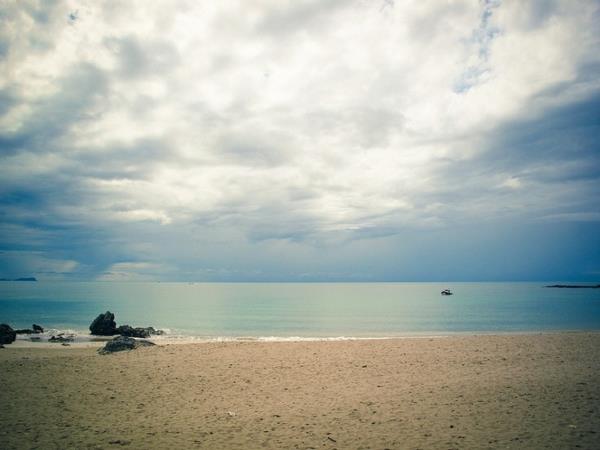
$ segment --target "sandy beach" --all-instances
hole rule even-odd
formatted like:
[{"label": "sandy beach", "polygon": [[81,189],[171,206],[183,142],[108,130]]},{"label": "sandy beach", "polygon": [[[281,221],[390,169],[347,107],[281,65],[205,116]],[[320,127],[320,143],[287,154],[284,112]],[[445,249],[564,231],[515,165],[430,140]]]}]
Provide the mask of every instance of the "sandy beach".
[{"label": "sandy beach", "polygon": [[93,348],[0,348],[0,370],[2,385],[0,392],[0,446],[5,449],[205,448],[210,449],[298,448],[303,449],[419,449],[510,448],[594,449],[600,441],[600,333],[560,333],[527,335],[499,335],[327,342],[238,342],[166,345],[101,356]]}]

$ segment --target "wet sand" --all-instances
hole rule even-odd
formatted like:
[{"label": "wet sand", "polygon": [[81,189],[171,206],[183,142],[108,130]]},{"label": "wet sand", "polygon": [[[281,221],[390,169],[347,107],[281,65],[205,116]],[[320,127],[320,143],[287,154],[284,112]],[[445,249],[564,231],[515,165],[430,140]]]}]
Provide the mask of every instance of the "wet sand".
[{"label": "wet sand", "polygon": [[124,447],[134,449],[170,448],[243,449],[273,448],[328,449],[432,449],[497,448],[548,449],[599,448],[600,439],[600,333],[560,333],[528,335],[469,336],[440,338],[326,342],[238,342],[168,345],[102,356],[91,348],[0,348],[0,447],[7,449],[110,449]]}]

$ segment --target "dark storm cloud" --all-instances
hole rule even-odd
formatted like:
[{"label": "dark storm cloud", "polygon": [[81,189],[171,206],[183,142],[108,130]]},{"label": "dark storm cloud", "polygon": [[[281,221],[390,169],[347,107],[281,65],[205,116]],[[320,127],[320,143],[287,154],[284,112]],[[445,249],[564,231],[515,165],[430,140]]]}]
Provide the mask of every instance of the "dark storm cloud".
[{"label": "dark storm cloud", "polygon": [[542,116],[531,120],[521,120],[504,124],[491,134],[487,148],[480,158],[475,159],[471,164],[480,165],[481,170],[501,170],[535,180],[538,169],[542,172],[539,181],[551,181],[543,172],[554,168],[559,176],[558,181],[576,180],[582,178],[586,179],[594,175],[600,178],[600,143],[597,138],[600,134],[600,94],[583,101],[542,112]]},{"label": "dark storm cloud", "polygon": [[448,161],[439,165],[436,171],[439,181],[436,190],[424,196],[417,196],[423,206],[429,204],[453,205],[437,212],[449,222],[460,222],[457,212],[468,216],[489,214],[492,209],[510,214],[525,208],[527,216],[532,219],[556,211],[569,211],[569,215],[563,218],[574,220],[600,210],[600,143],[597,138],[600,134],[600,95],[582,101],[546,110],[533,119],[523,119],[507,122],[486,134],[478,156],[465,161]]}]

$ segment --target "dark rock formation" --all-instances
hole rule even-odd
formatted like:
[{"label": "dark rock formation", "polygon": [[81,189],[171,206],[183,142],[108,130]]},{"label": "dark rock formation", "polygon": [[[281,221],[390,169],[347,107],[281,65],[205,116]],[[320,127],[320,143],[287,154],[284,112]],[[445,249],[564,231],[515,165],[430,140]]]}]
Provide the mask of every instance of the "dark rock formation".
[{"label": "dark rock formation", "polygon": [[105,345],[102,349],[98,349],[100,354],[107,354],[120,351],[131,350],[141,347],[150,346],[154,346],[153,342],[142,340],[137,340],[131,337],[123,336],[118,336],[105,344]]},{"label": "dark rock formation", "polygon": [[34,277],[22,277],[24,278],[9,279],[5,278],[1,278],[0,281],[29,281],[34,282],[38,280]]},{"label": "dark rock formation", "polygon": [[62,334],[54,335],[56,336],[51,336],[48,342],[55,343],[61,343],[72,342],[74,339],[74,335],[65,335],[61,333]]},{"label": "dark rock formation", "polygon": [[122,335],[120,336],[135,337],[149,337],[143,333],[143,328],[139,328],[140,331],[138,333],[138,328],[134,328],[130,325],[120,325],[122,326],[118,327],[116,333]]},{"label": "dark rock formation", "polygon": [[163,334],[163,330],[157,330],[152,327],[132,327],[129,325],[121,325],[116,330],[116,334],[129,337],[147,338],[153,335],[159,335]]},{"label": "dark rock formation", "polygon": [[600,289],[600,284],[596,285],[563,285],[560,284],[556,285],[549,285],[545,287],[550,288],[572,288],[579,289],[583,288],[594,289]]},{"label": "dark rock formation", "polygon": [[30,334],[43,333],[43,329],[40,325],[33,324],[31,329],[19,329],[15,330],[16,334]]},{"label": "dark rock formation", "polygon": [[89,328],[92,335],[111,336],[116,334],[116,324],[114,320],[114,315],[109,310],[106,313],[98,315],[91,324]]},{"label": "dark rock formation", "polygon": [[16,337],[16,332],[9,325],[5,324],[0,324],[0,344],[9,344],[15,341]]}]

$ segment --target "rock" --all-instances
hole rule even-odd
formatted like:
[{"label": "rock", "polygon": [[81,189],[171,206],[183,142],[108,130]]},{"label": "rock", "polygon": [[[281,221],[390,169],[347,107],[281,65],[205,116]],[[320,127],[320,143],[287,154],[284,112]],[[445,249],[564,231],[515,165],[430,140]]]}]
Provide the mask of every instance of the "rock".
[{"label": "rock", "polygon": [[0,344],[9,344],[15,341],[16,337],[16,332],[9,325],[5,324],[0,324]]},{"label": "rock", "polygon": [[156,330],[155,328],[151,327],[147,327],[143,328],[139,328],[136,330],[141,330],[146,334],[149,336],[162,334],[162,331],[160,330]]},{"label": "rock", "polygon": [[40,326],[39,325],[33,324],[31,329],[18,329],[14,331],[18,334],[32,334],[43,333],[44,329]]},{"label": "rock", "polygon": [[124,325],[117,327],[114,334],[118,334],[122,336],[133,337],[134,329],[129,325]]},{"label": "rock", "polygon": [[152,327],[138,327],[134,328],[129,325],[121,325],[116,330],[116,334],[129,337],[147,338],[153,335],[159,335],[163,334],[163,330],[157,330]]},{"label": "rock", "polygon": [[74,335],[68,335],[60,334],[55,336],[51,336],[48,342],[55,343],[61,343],[72,342],[74,339]]},{"label": "rock", "polygon": [[4,349],[5,348],[3,344],[0,344],[0,349]]},{"label": "rock", "polygon": [[116,324],[114,320],[114,315],[109,310],[106,313],[98,315],[91,324],[89,328],[91,332],[91,334],[95,335],[110,336],[116,334]]},{"label": "rock", "polygon": [[117,328],[116,333],[128,337],[148,338],[151,334],[146,328],[137,327],[135,328],[128,325],[124,325]]},{"label": "rock", "polygon": [[583,288],[596,289],[600,289],[600,284],[596,285],[566,285],[559,284],[555,285],[549,285],[544,287],[551,288],[570,288],[579,289]]},{"label": "rock", "polygon": [[32,334],[35,332],[31,329],[18,329],[14,331],[16,332],[14,333],[19,334]]},{"label": "rock", "polygon": [[141,347],[150,346],[154,346],[153,342],[142,340],[137,340],[131,337],[123,336],[119,336],[109,341],[108,341],[102,349],[98,349],[100,354],[107,354],[120,351],[131,350]]},{"label": "rock", "polygon": [[34,277],[24,277],[22,278],[15,278],[11,279],[5,278],[0,278],[0,281],[32,281],[34,282],[38,280]]}]

